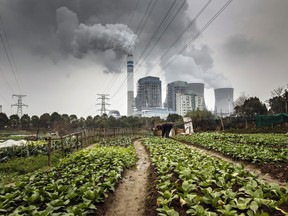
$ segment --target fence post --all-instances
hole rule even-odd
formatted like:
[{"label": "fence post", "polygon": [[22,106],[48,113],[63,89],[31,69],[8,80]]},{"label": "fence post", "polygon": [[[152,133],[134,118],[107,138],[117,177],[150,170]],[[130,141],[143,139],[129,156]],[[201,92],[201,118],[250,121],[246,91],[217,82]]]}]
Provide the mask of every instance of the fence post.
[{"label": "fence post", "polygon": [[78,140],[78,134],[76,134],[76,148],[78,151],[78,142],[79,138]]},{"label": "fence post", "polygon": [[64,146],[63,137],[61,135],[61,145],[62,157],[64,157]]},{"label": "fence post", "polygon": [[48,149],[47,147],[48,161],[48,166],[51,166],[51,137],[49,137],[48,140],[48,147],[47,145]]}]

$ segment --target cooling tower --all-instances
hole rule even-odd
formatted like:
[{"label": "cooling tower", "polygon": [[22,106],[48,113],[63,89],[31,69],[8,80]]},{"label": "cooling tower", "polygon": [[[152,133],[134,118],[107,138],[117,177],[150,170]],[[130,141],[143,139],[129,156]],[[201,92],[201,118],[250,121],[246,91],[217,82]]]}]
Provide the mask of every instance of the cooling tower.
[{"label": "cooling tower", "polygon": [[[203,98],[202,101],[201,107],[204,108],[206,107],[204,96],[204,83],[188,83],[187,88],[187,93],[191,95],[192,94],[197,95],[195,96],[199,96]],[[199,107],[195,105],[195,108]]]},{"label": "cooling tower", "polygon": [[187,92],[189,93],[193,93],[199,96],[205,97],[204,96],[204,84],[202,83],[188,83],[187,88]]},{"label": "cooling tower", "polygon": [[129,116],[133,114],[133,108],[134,90],[134,84],[133,86],[134,80],[134,72],[133,59],[133,55],[128,54],[127,59],[127,116]]},{"label": "cooling tower", "polygon": [[215,114],[223,117],[228,116],[233,112],[234,108],[233,104],[234,100],[233,97],[233,93],[234,89],[232,88],[217,88],[219,89],[214,89],[215,99]]}]

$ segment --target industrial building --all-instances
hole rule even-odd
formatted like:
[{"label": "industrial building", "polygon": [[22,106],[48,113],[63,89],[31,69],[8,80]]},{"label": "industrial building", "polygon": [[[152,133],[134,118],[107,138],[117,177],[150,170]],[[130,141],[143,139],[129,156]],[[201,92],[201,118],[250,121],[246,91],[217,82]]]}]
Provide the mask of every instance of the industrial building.
[{"label": "industrial building", "polygon": [[[178,110],[181,106],[185,106],[180,104],[177,105],[176,99],[176,95],[178,94],[185,95],[190,95],[192,111],[195,110],[199,109],[201,110],[205,109],[204,90],[204,84],[202,83],[189,83],[182,81],[174,81],[176,82],[172,82],[167,85],[167,94],[165,106],[166,106],[168,110],[170,110],[177,111],[176,107],[178,106]],[[178,100],[179,104],[183,100]]]},{"label": "industrial building", "polygon": [[187,82],[181,81],[176,81],[174,82],[168,83],[167,88],[167,106],[168,110],[176,111],[176,95],[177,93],[184,94],[186,93],[187,87]]},{"label": "industrial building", "polygon": [[214,108],[215,115],[217,115],[223,117],[228,116],[233,112],[234,108],[233,102],[234,100],[233,96],[234,92],[234,89],[232,88],[217,88],[219,89],[214,89],[215,99],[215,110]]},{"label": "industrial building", "polygon": [[147,76],[149,77],[145,77],[138,80],[137,89],[137,96],[135,100],[136,107],[138,111],[144,110],[147,108],[161,108],[162,106],[162,97],[161,80],[157,77]]}]

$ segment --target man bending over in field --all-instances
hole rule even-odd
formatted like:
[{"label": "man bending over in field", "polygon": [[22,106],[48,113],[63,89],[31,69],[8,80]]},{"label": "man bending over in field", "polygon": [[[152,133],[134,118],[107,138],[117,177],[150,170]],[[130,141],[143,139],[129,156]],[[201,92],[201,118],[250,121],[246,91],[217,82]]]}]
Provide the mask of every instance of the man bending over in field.
[{"label": "man bending over in field", "polygon": [[171,130],[173,127],[173,123],[169,122],[166,122],[160,125],[157,125],[157,130],[162,130],[162,138],[164,137],[169,138],[169,134]]}]

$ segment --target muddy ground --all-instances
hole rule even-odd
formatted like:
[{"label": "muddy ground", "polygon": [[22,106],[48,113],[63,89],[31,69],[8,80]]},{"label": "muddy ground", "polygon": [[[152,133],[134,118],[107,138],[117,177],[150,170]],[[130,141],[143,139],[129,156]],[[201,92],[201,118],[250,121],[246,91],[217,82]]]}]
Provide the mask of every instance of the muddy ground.
[{"label": "muddy ground", "polygon": [[[134,145],[139,159],[135,168],[128,169],[125,171],[121,180],[117,187],[115,193],[111,193],[105,203],[98,206],[97,215],[102,216],[156,216],[157,214],[156,206],[157,196],[158,195],[155,186],[155,182],[157,177],[153,166],[150,161],[148,152],[138,139],[133,143]],[[260,178],[268,182],[274,182],[284,186],[287,180],[288,182],[288,164],[283,164],[279,165],[273,164],[252,164],[244,161],[234,160],[224,155],[214,151],[203,149],[203,147],[189,144],[190,148],[195,148],[213,157],[219,158],[232,163],[239,163],[243,165],[245,169],[256,174]],[[175,203],[177,211],[182,209],[177,207],[177,203]],[[180,215],[186,215],[186,212],[180,212]]]}]

